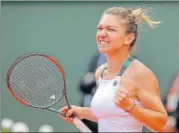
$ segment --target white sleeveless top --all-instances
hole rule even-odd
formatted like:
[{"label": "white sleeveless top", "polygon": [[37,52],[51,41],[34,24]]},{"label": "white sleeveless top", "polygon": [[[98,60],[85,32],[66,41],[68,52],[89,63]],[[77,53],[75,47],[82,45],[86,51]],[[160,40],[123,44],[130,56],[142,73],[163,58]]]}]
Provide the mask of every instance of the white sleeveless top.
[{"label": "white sleeveless top", "polygon": [[[97,82],[98,86],[96,92],[93,98],[91,103],[91,107],[92,111],[94,114],[98,119],[98,131],[101,132],[142,132],[143,124],[142,124],[136,119],[133,116],[126,112],[122,109],[116,106],[114,102],[114,98],[116,90],[120,87],[120,84],[121,76],[118,76],[110,80],[99,79],[98,84]],[[140,102],[135,100],[136,104],[140,104]]]}]

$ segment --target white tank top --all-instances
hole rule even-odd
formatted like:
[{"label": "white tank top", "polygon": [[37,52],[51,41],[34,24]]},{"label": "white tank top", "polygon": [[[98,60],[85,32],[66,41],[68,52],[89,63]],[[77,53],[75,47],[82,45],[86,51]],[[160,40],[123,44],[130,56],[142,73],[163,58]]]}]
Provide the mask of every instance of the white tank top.
[{"label": "white tank top", "polygon": [[[98,83],[98,86],[91,103],[91,107],[92,111],[98,119],[98,131],[101,132],[142,132],[143,124],[141,124],[138,120],[128,113],[126,112],[122,109],[116,106],[114,102],[114,98],[116,90],[120,87],[120,84],[121,76],[118,76],[110,80],[99,79]],[[136,104],[140,104],[140,102],[135,100]]]}]

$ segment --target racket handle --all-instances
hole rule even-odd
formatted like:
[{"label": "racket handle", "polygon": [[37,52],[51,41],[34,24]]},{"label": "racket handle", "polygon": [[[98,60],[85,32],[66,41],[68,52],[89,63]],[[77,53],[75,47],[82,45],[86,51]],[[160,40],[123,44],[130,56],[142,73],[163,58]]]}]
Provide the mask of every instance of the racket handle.
[{"label": "racket handle", "polygon": [[[92,132],[81,120],[76,117],[75,116],[73,113],[71,117],[73,118],[73,122],[74,126],[76,126],[80,131],[81,132],[88,132],[88,133]],[[48,110],[49,110],[56,113],[60,114],[60,115],[65,117],[65,113],[60,112],[59,110],[52,108],[48,108]]]},{"label": "racket handle", "polygon": [[[59,112],[61,111],[53,108],[49,108],[47,109],[55,113],[59,114],[64,117],[67,115],[63,112]],[[75,115],[73,114],[69,117],[74,118],[75,118]]]},{"label": "racket handle", "polygon": [[[63,117],[63,115],[59,110],[52,108],[46,108],[46,109],[55,113],[59,114],[60,113]],[[65,116],[65,115],[64,114],[64,116]]]},{"label": "racket handle", "polygon": [[[59,114],[64,117],[67,115],[63,112],[59,112],[61,111],[53,108],[49,108],[47,109],[55,113]],[[73,116],[73,118],[74,118],[74,117]]]},{"label": "racket handle", "polygon": [[92,132],[81,120],[76,117],[74,118],[73,119],[73,123],[80,131],[81,132],[88,132],[88,133]]}]

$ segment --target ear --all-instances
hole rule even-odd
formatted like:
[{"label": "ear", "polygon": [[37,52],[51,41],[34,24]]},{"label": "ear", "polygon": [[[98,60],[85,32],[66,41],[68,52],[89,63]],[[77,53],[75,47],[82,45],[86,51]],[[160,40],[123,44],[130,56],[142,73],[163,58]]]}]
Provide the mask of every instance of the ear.
[{"label": "ear", "polygon": [[129,45],[133,42],[135,38],[135,34],[132,33],[127,35],[126,36],[124,44]]}]

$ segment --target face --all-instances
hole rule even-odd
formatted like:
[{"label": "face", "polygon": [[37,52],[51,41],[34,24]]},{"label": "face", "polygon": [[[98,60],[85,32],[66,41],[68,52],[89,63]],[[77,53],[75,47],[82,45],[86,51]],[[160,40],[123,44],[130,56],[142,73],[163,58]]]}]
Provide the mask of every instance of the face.
[{"label": "face", "polygon": [[100,21],[98,25],[97,26],[97,31],[96,38],[97,44],[99,51],[99,52],[104,53],[113,52],[125,46],[129,47],[130,43],[134,40],[135,36],[131,34],[129,35],[126,34],[126,26],[124,24],[124,20],[120,19],[118,16],[107,14],[106,14],[102,16]]}]

